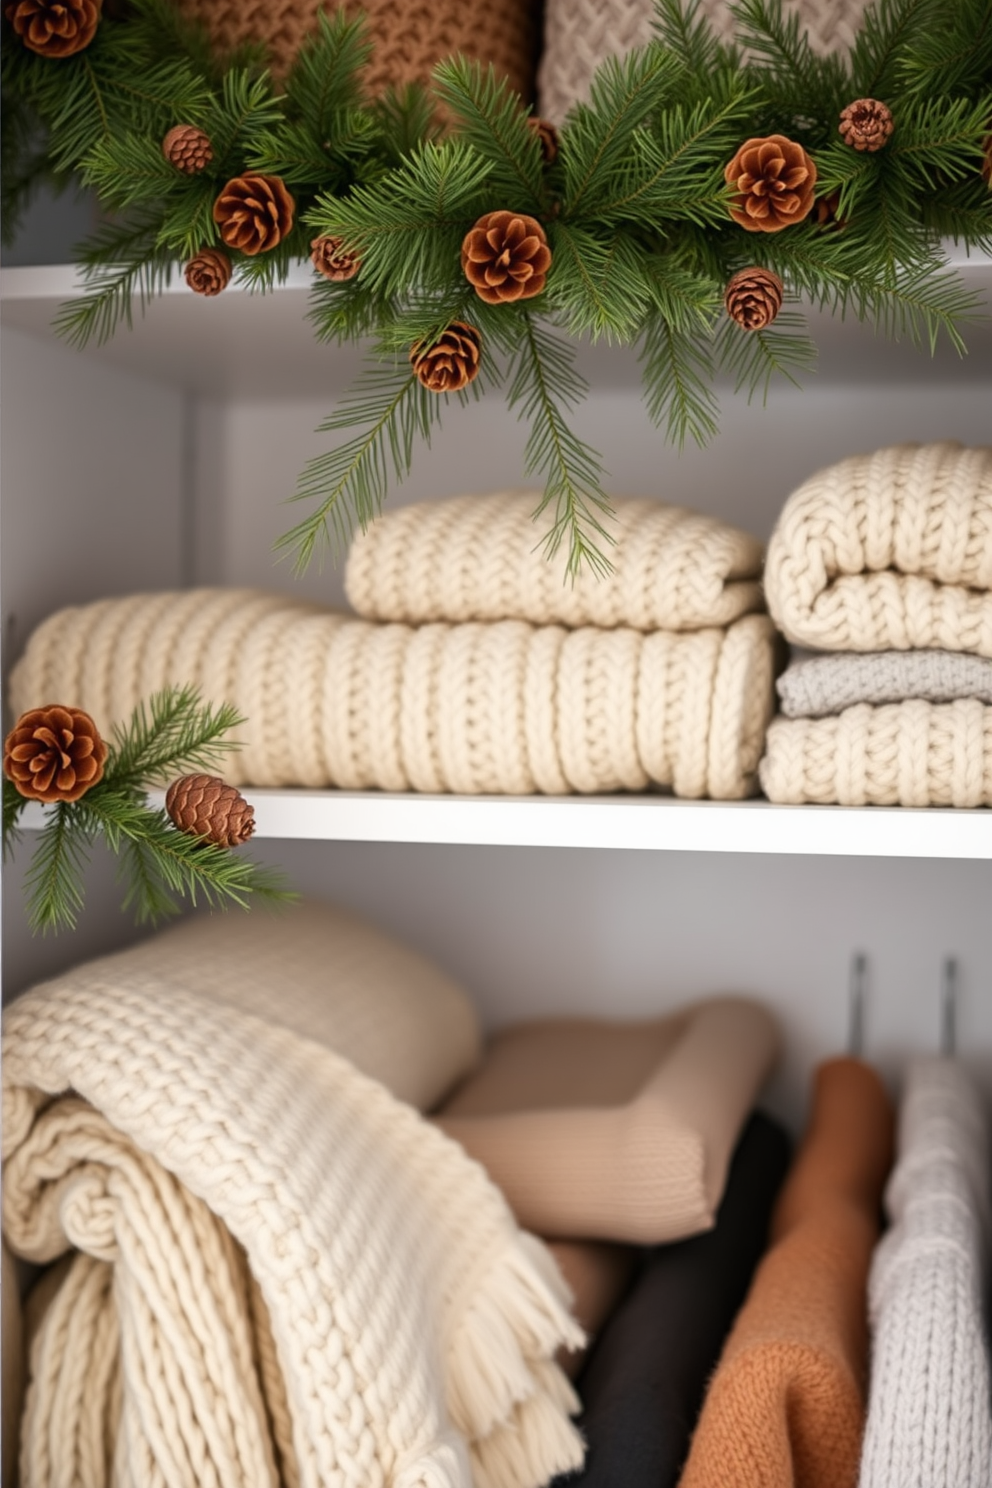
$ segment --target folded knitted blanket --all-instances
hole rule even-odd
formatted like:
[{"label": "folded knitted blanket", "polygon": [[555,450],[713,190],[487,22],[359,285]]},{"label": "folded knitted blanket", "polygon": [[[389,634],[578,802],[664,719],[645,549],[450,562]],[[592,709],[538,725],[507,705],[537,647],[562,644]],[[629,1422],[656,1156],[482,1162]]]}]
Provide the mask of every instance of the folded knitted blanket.
[{"label": "folded knitted blanket", "polygon": [[992,707],[992,660],[941,650],[852,654],[842,652],[813,657],[791,664],[776,682],[782,713],[787,717],[822,717],[837,714],[858,702],[876,705],[916,699],[940,703],[972,698]]},{"label": "folded knitted blanket", "polygon": [[992,806],[992,708],[972,698],[942,705],[916,700],[874,707],[860,703],[833,717],[817,719],[774,719],[767,733],[766,752],[760,767],[761,785],[770,800],[780,803],[837,803],[856,806],[875,805],[970,807]]},{"label": "folded knitted blanket", "polygon": [[209,1488],[316,1488],[335,1482],[382,1488],[521,1488],[581,1463],[582,1445],[566,1414],[577,1404],[552,1355],[582,1340],[567,1312],[561,1280],[541,1243],[519,1232],[504,1201],[479,1167],[417,1113],[321,1042],[149,967],[122,975],[110,956],[38,987],[7,1009],[3,1060],[4,1232],[15,1253],[42,1263],[76,1252],[35,1336],[22,1443],[22,1487],[194,1484]]},{"label": "folded knitted blanket", "polygon": [[569,579],[564,548],[549,561],[532,515],[542,496],[533,491],[511,491],[414,504],[390,510],[353,541],[344,578],[348,599],[363,618],[407,623],[522,620],[541,625],[628,627],[638,630],[690,630],[727,625],[744,614],[764,609],[760,581],[764,547],[755,539],[711,517],[652,500],[615,500],[616,517],[603,522],[614,543],[607,551],[614,572],[601,578],[589,570]]},{"label": "folded knitted blanket", "polygon": [[56,697],[88,710],[103,730],[127,716],[138,701],[169,684],[195,684],[208,701],[233,703],[249,721],[239,733],[246,747],[224,764],[228,780],[256,785],[524,794],[640,790],[655,782],[682,796],[734,799],[753,793],[766,726],[774,705],[775,634],[768,616],[746,616],[730,627],[683,635],[531,626],[518,621],[487,625],[383,626],[251,590],[201,589],[102,601],[57,612],[35,631],[11,676],[11,704],[15,714]]},{"label": "folded knitted blanket", "polygon": [[989,1148],[986,1113],[964,1070],[953,1060],[929,1057],[910,1064],[899,1119],[899,1158],[885,1195],[891,1225],[873,1257],[869,1286],[872,1357],[871,1384],[859,1488],[986,1488],[992,1481],[992,1413],[988,1346],[983,1327],[989,1276]]},{"label": "folded knitted blanket", "polygon": [[868,1355],[867,1278],[873,1248],[877,1242],[882,1191],[892,1159],[893,1113],[886,1093],[875,1071],[853,1059],[834,1059],[817,1071],[810,1127],[777,1204],[772,1223],[772,1246],[760,1265],[708,1389],[679,1488],[855,1488],[864,1421]]},{"label": "folded knitted blanket", "polygon": [[992,657],[992,448],[965,448],[952,442],[884,448],[871,455],[853,456],[812,476],[786,502],[768,547],[764,586],[769,610],[790,641],[824,650],[878,651],[937,647]]}]

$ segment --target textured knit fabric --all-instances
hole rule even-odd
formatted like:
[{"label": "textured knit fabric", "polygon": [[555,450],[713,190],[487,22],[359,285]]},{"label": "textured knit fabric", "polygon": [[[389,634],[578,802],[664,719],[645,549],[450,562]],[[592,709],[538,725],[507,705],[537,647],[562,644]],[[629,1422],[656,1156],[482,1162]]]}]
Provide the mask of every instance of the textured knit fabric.
[{"label": "textured knit fabric", "polygon": [[940,648],[992,657],[992,449],[940,443],[883,448],[871,455],[852,456],[810,477],[786,502],[769,544],[764,586],[770,611],[790,641],[824,650],[873,651],[891,649]]},{"label": "textured knit fabric", "polygon": [[37,628],[10,679],[14,714],[55,698],[90,711],[103,731],[128,716],[137,702],[169,684],[195,684],[208,701],[233,703],[249,722],[238,732],[246,747],[224,763],[231,783],[505,794],[596,792],[670,785],[679,796],[736,799],[754,792],[766,726],[773,708],[777,651],[773,626],[767,616],[746,616],[730,627],[683,635],[530,626],[521,622],[480,625],[383,626],[253,590],[205,589],[110,600],[60,611]]},{"label": "textured knit fabric", "polygon": [[[655,11],[652,0],[545,0],[545,45],[538,76],[541,114],[559,123],[575,103],[587,101],[594,71],[608,57],[618,55],[652,40]],[[852,46],[868,0],[783,0],[785,16],[797,15],[814,50],[823,55],[845,50]],[[723,40],[734,39],[735,24],[728,0],[701,0],[699,11]]]},{"label": "textured knit fabric", "polygon": [[831,716],[861,702],[876,705],[916,699],[940,703],[971,698],[992,707],[992,660],[941,650],[895,651],[862,654],[838,653],[816,656],[791,664],[776,682],[782,713],[790,718]]},{"label": "textured knit fabric", "polygon": [[894,1113],[875,1071],[855,1060],[839,1059],[821,1066],[817,1073],[810,1127],[772,1217],[772,1245],[759,1268],[708,1389],[680,1488],[855,1488],[864,1421],[868,1349],[866,1286],[871,1255],[878,1238],[883,1186],[892,1161]]},{"label": "textured knit fabric", "polygon": [[759,541],[713,518],[651,500],[616,500],[616,520],[603,522],[615,544],[607,549],[614,573],[601,577],[586,570],[573,581],[567,576],[564,548],[551,560],[544,554],[541,525],[532,516],[542,497],[538,491],[515,491],[421,503],[394,509],[370,525],[351,545],[345,579],[348,599],[364,618],[407,623],[522,620],[541,625],[628,627],[638,630],[691,630],[727,625],[742,615],[764,608],[760,584],[763,550]]},{"label": "textured knit fabric", "polygon": [[715,1228],[707,1234],[648,1251],[634,1286],[594,1346],[578,1384],[584,1407],[580,1425],[588,1446],[585,1470],[561,1482],[579,1488],[675,1488],[709,1376],[763,1251],[772,1207],[787,1167],[790,1143],[781,1126],[760,1112],[750,1118],[734,1156]]},{"label": "textured knit fabric", "polygon": [[768,730],[766,753],[760,768],[761,785],[770,800],[780,803],[837,803],[856,806],[873,805],[972,807],[992,805],[992,709],[973,698],[942,705],[916,700],[879,706],[858,704],[833,717],[818,719],[775,719]]},{"label": "textured knit fabric", "polygon": [[547,1245],[571,1293],[573,1314],[586,1336],[587,1345],[559,1353],[559,1361],[566,1374],[573,1379],[583,1364],[588,1350],[588,1341],[596,1336],[617,1307],[632,1278],[638,1253],[634,1247],[591,1240],[548,1240]]},{"label": "textured knit fabric", "polygon": [[711,1227],[723,1192],[732,1149],[778,1052],[778,1033],[773,1017],[760,1005],[743,999],[725,998],[703,1002],[655,1023],[612,1024],[593,1020],[560,1020],[521,1025],[501,1035],[483,1067],[442,1110],[439,1124],[487,1168],[523,1226],[546,1236],[598,1238],[647,1244],[680,1238]]},{"label": "textured knit fabric", "polygon": [[76,1253],[34,1339],[22,1445],[23,1487],[196,1484],[198,1488],[323,1488],[336,1483],[383,1488],[521,1488],[581,1462],[581,1445],[566,1413],[576,1402],[552,1355],[582,1338],[565,1309],[562,1282],[543,1246],[517,1230],[505,1202],[480,1169],[416,1112],[320,1042],[152,970],[122,976],[110,956],[33,990],[7,1010],[3,1060],[4,1232],[15,1253],[43,1264],[74,1248]]},{"label": "textured knit fabric", "polygon": [[898,1162],[885,1195],[891,1226],[874,1254],[869,1285],[872,1356],[871,1385],[859,1488],[987,1488],[992,1482],[992,1412],[988,1346],[983,1327],[989,1276],[989,1146],[986,1111],[963,1069],[953,1060],[929,1057],[910,1064],[899,1119]]}]

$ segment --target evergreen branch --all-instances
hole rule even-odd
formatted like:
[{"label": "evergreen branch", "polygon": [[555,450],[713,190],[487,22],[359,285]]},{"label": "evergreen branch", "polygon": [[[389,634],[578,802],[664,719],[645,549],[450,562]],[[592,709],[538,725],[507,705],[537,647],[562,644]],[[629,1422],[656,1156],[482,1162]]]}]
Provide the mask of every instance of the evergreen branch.
[{"label": "evergreen branch", "polygon": [[961,324],[976,324],[988,318],[981,293],[967,289],[954,273],[942,273],[931,263],[898,271],[893,281],[853,282],[846,301],[853,304],[861,320],[872,317],[883,333],[895,340],[906,338],[916,345],[926,344],[933,354],[942,331],[960,355],[966,354],[967,348],[960,330]]},{"label": "evergreen branch", "polygon": [[521,100],[506,78],[498,75],[491,64],[485,68],[479,63],[456,57],[438,64],[433,73],[434,87],[439,99],[459,118],[461,137],[492,164],[487,183],[493,190],[507,192],[515,210],[540,214],[546,203],[543,160],[538,139],[529,126]]},{"label": "evergreen branch", "polygon": [[604,337],[620,340],[630,337],[640,325],[649,299],[649,290],[642,271],[642,260],[636,246],[621,232],[615,232],[605,241],[586,229],[566,222],[553,223],[551,239],[555,256],[555,273],[552,283],[551,301],[562,312],[569,331],[575,335],[589,334],[595,340]]},{"label": "evergreen branch", "polygon": [[701,448],[716,435],[719,406],[713,390],[713,367],[707,346],[699,337],[675,326],[671,321],[660,315],[653,315],[645,328],[639,359],[643,368],[645,404],[650,418],[657,425],[664,425],[667,439],[682,450],[688,436]]},{"label": "evergreen branch", "polygon": [[27,805],[27,799],[17,790],[12,781],[4,777],[3,782],[3,848],[2,853],[3,861],[6,862],[20,836],[18,825],[20,818]]},{"label": "evergreen branch", "polygon": [[175,776],[196,771],[211,772],[218,768],[225,755],[241,746],[224,736],[246,721],[229,703],[215,706],[202,704],[196,687],[188,686],[180,689],[169,688],[138,704],[127,724],[115,726],[111,756],[103,779],[117,788],[136,788],[165,783]]},{"label": "evergreen branch", "polygon": [[308,129],[318,141],[332,140],[343,116],[362,107],[365,101],[361,74],[372,54],[373,49],[364,15],[349,19],[342,8],[332,14],[318,11],[316,28],[302,43],[285,82],[286,99],[291,115],[305,121]]},{"label": "evergreen branch", "polygon": [[133,323],[133,304],[136,296],[142,315],[147,304],[171,283],[173,263],[157,246],[161,214],[148,209],[143,215],[132,214],[129,220],[104,228],[82,247],[84,289],[82,296],[61,305],[53,321],[56,332],[80,350],[93,339],[99,346],[109,340],[122,322],[130,328]]},{"label": "evergreen branch", "polygon": [[761,330],[745,331],[728,318],[717,331],[716,346],[718,362],[735,378],[734,393],[746,390],[749,403],[760,392],[762,401],[766,401],[772,380],[780,376],[799,388],[799,375],[815,369],[816,349],[805,333],[805,323],[801,315],[781,311],[773,325]]},{"label": "evergreen branch", "polygon": [[423,87],[416,83],[399,88],[389,88],[372,103],[371,111],[380,128],[384,154],[388,164],[398,166],[419,147],[438,138],[440,131],[433,100]]},{"label": "evergreen branch", "polygon": [[699,16],[701,0],[655,0],[654,28],[661,44],[680,59],[687,70],[698,79],[708,81],[721,62],[722,49],[707,21]]},{"label": "evergreen branch", "polygon": [[45,933],[75,928],[84,902],[84,872],[92,839],[83,826],[79,804],[57,803],[49,809],[46,820],[38,835],[31,863],[25,877],[27,920],[32,931]]}]

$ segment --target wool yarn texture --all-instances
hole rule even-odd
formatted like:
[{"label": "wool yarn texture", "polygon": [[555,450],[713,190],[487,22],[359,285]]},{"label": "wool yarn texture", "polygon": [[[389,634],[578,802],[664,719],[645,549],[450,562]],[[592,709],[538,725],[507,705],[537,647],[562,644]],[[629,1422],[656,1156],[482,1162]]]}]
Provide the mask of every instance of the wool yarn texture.
[{"label": "wool yarn texture", "polygon": [[112,955],[38,986],[7,1009],[3,1054],[4,1234],[14,1253],[41,1264],[72,1256],[34,1338],[21,1448],[22,1488],[196,1483],[207,1488],[322,1488],[334,1482],[398,1488],[533,1488],[582,1462],[582,1444],[568,1416],[578,1403],[553,1359],[557,1349],[581,1344],[560,1276],[540,1242],[519,1232],[503,1199],[476,1164],[410,1107],[319,1040],[155,969],[122,971]]},{"label": "wool yarn texture", "polygon": [[600,1020],[562,1019],[522,1024],[499,1032],[481,1069],[461,1086],[435,1119],[486,1169],[508,1200],[520,1224],[544,1236],[593,1238],[650,1245],[710,1229],[722,1195],[733,1148],[779,1051],[777,1023],[762,1005],[743,998],[714,998],[649,1023],[612,1023]]},{"label": "wool yarn texture", "polygon": [[[540,114],[558,124],[575,104],[587,102],[594,73],[602,61],[648,43],[652,39],[655,11],[651,0],[546,0],[544,48],[538,74]],[[785,18],[797,17],[814,51],[824,56],[848,50],[853,44],[868,0],[783,0]],[[724,42],[735,40],[736,24],[728,0],[701,0],[698,13]]]},{"label": "wool yarn texture", "polygon": [[943,650],[903,651],[856,654],[842,652],[810,657],[791,664],[775,682],[783,715],[790,718],[831,716],[859,703],[877,705],[913,699],[942,703],[971,698],[992,707],[992,660]]},{"label": "wool yarn texture", "polygon": [[790,642],[827,651],[871,651],[939,648],[992,658],[992,449],[945,443],[885,447],[872,454],[852,456],[812,476],[786,501],[769,544],[765,572],[765,592],[770,613]]},{"label": "wool yarn texture", "polygon": [[847,1058],[828,1061],[817,1070],[810,1125],[773,1213],[770,1249],[762,1260],[709,1386],[680,1484],[682,1488],[856,1488],[864,1424],[868,1358],[867,1284],[869,1267],[879,1233],[882,1191],[892,1163],[895,1118],[886,1091],[872,1068]]},{"label": "wool yarn texture", "polygon": [[984,1107],[963,1068],[952,1059],[932,1057],[910,1063],[899,1117],[898,1163],[887,1187],[886,1204],[890,1225],[873,1258],[869,1286],[872,1357],[871,1384],[859,1488],[986,1488],[992,1481],[992,1412],[988,1345],[982,1321],[988,1300],[990,1216],[988,1128]]},{"label": "wool yarn texture", "polygon": [[87,709],[106,734],[142,700],[168,685],[195,685],[206,702],[231,702],[249,722],[238,733],[245,747],[225,760],[225,777],[233,784],[505,794],[600,792],[670,786],[678,796],[738,799],[754,793],[767,724],[772,714],[779,647],[768,616],[745,616],[729,627],[685,634],[531,626],[519,621],[472,625],[383,626],[251,589],[200,589],[113,599],[60,611],[37,628],[10,677],[13,712],[59,696]]},{"label": "wool yarn texture", "polygon": [[570,579],[564,550],[547,557],[532,514],[543,498],[538,491],[509,491],[431,501],[392,509],[353,539],[344,581],[350,603],[363,618],[408,623],[522,620],[538,625],[684,631],[728,625],[743,615],[764,609],[760,580],[764,551],[757,539],[711,517],[653,500],[614,500],[615,516],[602,521],[610,542],[606,549],[614,572],[603,576],[586,571]]},{"label": "wool yarn texture", "polygon": [[817,719],[774,719],[769,729],[759,777],[769,800],[782,804],[833,803],[850,806],[958,807],[968,808],[992,805],[992,709],[973,698],[940,705],[915,699],[876,707],[858,703],[835,716]]}]

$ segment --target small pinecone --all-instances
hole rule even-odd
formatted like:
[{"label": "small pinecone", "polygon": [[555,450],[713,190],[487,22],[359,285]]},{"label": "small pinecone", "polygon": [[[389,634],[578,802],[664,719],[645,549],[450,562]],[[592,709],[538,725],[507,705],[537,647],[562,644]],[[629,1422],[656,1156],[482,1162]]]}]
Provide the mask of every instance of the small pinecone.
[{"label": "small pinecone", "polygon": [[163,155],[170,164],[183,173],[191,175],[201,172],[213,159],[213,149],[208,135],[201,129],[193,125],[179,124],[169,130],[162,142]]},{"label": "small pinecone", "polygon": [[885,104],[873,99],[867,98],[857,100],[845,107],[840,116],[839,131],[846,143],[859,152],[876,152],[886,144],[894,129],[893,115]]},{"label": "small pinecone", "polygon": [[79,799],[102,778],[108,751],[91,716],[82,709],[49,705],[23,713],[5,739],[3,769],[21,795],[44,802],[71,802]]},{"label": "small pinecone", "polygon": [[330,235],[323,235],[311,240],[311,261],[315,269],[324,277],[334,282],[345,282],[355,277],[360,269],[360,258],[356,253],[346,250],[342,238]]},{"label": "small pinecone", "polygon": [[411,348],[410,361],[418,379],[425,388],[438,394],[460,391],[478,376],[481,344],[480,332],[474,327],[462,321],[452,321],[432,346],[422,351],[420,341]]},{"label": "small pinecone", "polygon": [[495,304],[530,298],[543,292],[552,257],[544,230],[539,222],[531,216],[504,210],[484,214],[464,237],[461,252],[461,265],[466,278],[485,302]]},{"label": "small pinecone", "polygon": [[548,120],[532,116],[527,119],[527,125],[536,136],[539,142],[543,159],[546,165],[551,165],[557,157],[559,148],[558,134],[554,125]]},{"label": "small pinecone", "polygon": [[213,206],[213,219],[219,225],[224,243],[250,256],[275,248],[292,229],[295,202],[279,176],[250,173],[232,179],[225,185]]},{"label": "small pinecone", "polygon": [[815,164],[800,144],[778,134],[763,138],[752,138],[745,142],[725,168],[725,181],[737,191],[729,206],[730,214],[738,225],[751,232],[777,232],[806,218],[813,209],[817,172]]},{"label": "small pinecone", "polygon": [[214,296],[222,292],[227,286],[231,278],[232,266],[228,255],[221,250],[213,248],[204,248],[185,265],[184,275],[187,284],[195,293],[208,297]]},{"label": "small pinecone", "polygon": [[834,191],[816,199],[813,214],[813,220],[822,229],[839,231],[847,225],[847,219],[840,218],[837,214],[840,202],[840,191]]},{"label": "small pinecone", "polygon": [[727,284],[724,297],[726,310],[731,319],[746,331],[762,330],[773,322],[781,309],[784,289],[781,279],[771,271],[755,266],[738,271]]},{"label": "small pinecone", "polygon": [[40,55],[51,58],[69,57],[88,47],[94,38],[100,20],[102,0],[15,0],[5,6],[4,14],[24,46]]},{"label": "small pinecone", "polygon": [[166,796],[165,809],[175,826],[185,832],[225,847],[234,847],[248,840],[254,832],[254,808],[247,802],[236,788],[225,783],[220,777],[198,773],[181,777],[171,784]]}]

